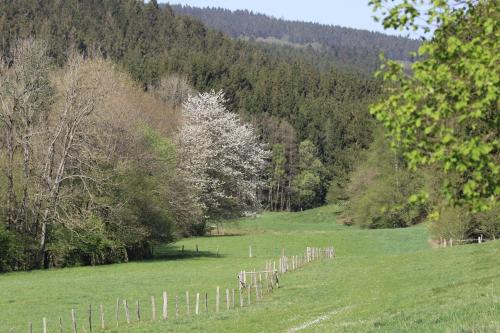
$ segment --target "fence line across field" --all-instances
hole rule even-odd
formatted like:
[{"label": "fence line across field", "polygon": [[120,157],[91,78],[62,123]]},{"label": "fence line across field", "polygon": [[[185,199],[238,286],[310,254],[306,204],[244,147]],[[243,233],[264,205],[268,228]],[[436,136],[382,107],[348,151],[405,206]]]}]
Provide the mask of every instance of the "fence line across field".
[{"label": "fence line across field", "polygon": [[[222,288],[223,299],[221,303],[221,287],[217,286],[214,291],[215,306],[213,310],[215,314],[224,309],[228,311],[237,308],[236,296],[239,296],[239,307],[245,307],[263,300],[265,291],[268,296],[274,289],[279,288],[279,281],[280,275],[297,270],[310,262],[322,259],[334,258],[335,252],[333,247],[321,249],[316,247],[307,247],[303,255],[285,256],[283,248],[282,254],[278,259],[278,267],[275,260],[269,260],[265,262],[265,268],[261,270],[242,270],[237,274],[238,294],[235,288]],[[105,307],[102,303],[94,309],[90,303],[84,316],[80,312],[80,318],[74,308],[67,314],[71,324],[67,326],[66,331],[77,333],[80,327],[83,333],[109,329],[113,326],[117,327],[124,322],[128,325],[147,321],[148,317],[150,322],[158,322],[157,307],[155,296],[150,296],[149,301],[150,315],[145,317],[145,308],[141,301],[130,302],[126,299],[117,298],[114,308],[114,321],[106,322]],[[208,292],[203,293],[197,292],[193,294],[186,290],[184,307],[187,316],[192,316],[190,298],[195,294],[194,316],[200,316],[202,303],[200,295],[204,295],[205,314],[209,312],[208,300],[210,296]],[[43,316],[41,324],[42,333],[63,332],[63,317],[58,318],[57,324]],[[165,321],[169,319],[169,303],[173,300],[165,290],[160,299],[161,320]],[[177,293],[174,298],[176,318],[180,316],[180,300]],[[28,321],[28,332],[33,333],[33,321]],[[17,330],[11,329],[11,333]],[[199,250],[197,245],[195,250]],[[225,306],[220,306],[225,302]],[[92,321],[97,318],[96,322]]]},{"label": "fence line across field", "polygon": [[454,239],[452,238],[448,239],[444,238],[446,239],[441,238],[439,241],[439,245],[442,247],[449,247],[447,246],[453,247],[453,243],[475,243],[477,242],[479,244],[483,243],[484,241],[483,235],[481,235],[476,238],[464,239],[465,240],[458,239]]}]

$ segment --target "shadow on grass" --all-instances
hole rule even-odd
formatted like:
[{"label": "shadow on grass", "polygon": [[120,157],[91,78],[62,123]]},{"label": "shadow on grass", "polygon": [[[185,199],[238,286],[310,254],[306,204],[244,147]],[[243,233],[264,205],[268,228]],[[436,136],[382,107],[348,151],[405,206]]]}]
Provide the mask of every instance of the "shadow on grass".
[{"label": "shadow on grass", "polygon": [[[183,246],[172,244],[163,244],[155,247],[153,257],[146,260],[149,261],[180,260],[184,259],[203,258],[222,258],[226,256],[218,252],[210,251],[202,251],[196,248],[187,249]],[[230,237],[239,237],[245,235],[238,233],[226,233],[222,235],[215,234],[209,235],[203,236],[207,238]]]},{"label": "shadow on grass", "polygon": [[209,234],[203,237],[211,238],[228,237],[240,237],[246,235],[242,233],[226,233],[221,235],[217,234]]},{"label": "shadow on grass", "polygon": [[182,248],[178,247],[172,247],[164,248],[166,247],[159,249],[155,250],[154,257],[147,261],[179,260],[199,258],[225,258],[222,254],[210,251],[202,251],[190,250],[186,249],[182,250]]}]

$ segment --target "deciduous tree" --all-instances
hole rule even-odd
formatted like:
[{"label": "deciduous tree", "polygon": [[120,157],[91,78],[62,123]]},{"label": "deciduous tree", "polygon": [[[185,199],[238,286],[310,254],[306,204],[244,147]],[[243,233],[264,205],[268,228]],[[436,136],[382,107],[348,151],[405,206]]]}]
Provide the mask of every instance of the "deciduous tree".
[{"label": "deciduous tree", "polygon": [[200,197],[200,203],[204,208],[208,218],[215,219],[222,217],[233,216],[258,207],[257,192],[259,186],[263,186],[263,174],[269,154],[262,143],[258,139],[252,126],[243,123],[236,114],[228,112],[224,106],[224,98],[222,92],[216,93],[211,92],[190,97],[185,103],[183,108],[184,122],[179,137],[181,165],[190,176],[191,183],[198,189]]},{"label": "deciduous tree", "polygon": [[[500,46],[498,42],[500,35],[500,7],[497,1],[490,0],[480,1],[429,1],[405,0],[383,13],[383,24],[387,27],[429,32],[433,26],[438,26],[431,39],[419,48],[419,60],[412,64],[410,72],[406,72],[401,64],[389,61],[384,65],[381,72],[386,83],[386,95],[372,107],[372,112],[384,125],[392,139],[393,145],[399,148],[411,168],[432,165],[445,174],[444,192],[450,204],[463,206],[472,211],[483,211],[495,206],[500,195],[500,118],[499,114],[500,76]],[[381,9],[386,1],[370,1],[375,9]]]}]

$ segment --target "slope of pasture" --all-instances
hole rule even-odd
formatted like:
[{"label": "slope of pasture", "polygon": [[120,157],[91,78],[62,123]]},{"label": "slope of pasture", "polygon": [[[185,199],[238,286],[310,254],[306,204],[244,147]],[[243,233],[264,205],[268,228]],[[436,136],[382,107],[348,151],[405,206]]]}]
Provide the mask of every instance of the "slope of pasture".
[{"label": "slope of pasture", "polygon": [[[63,317],[64,330],[69,332],[71,307],[77,310],[79,333],[88,331],[86,320],[88,304],[93,304],[95,310],[101,302],[105,307],[108,332],[363,332],[500,332],[500,242],[432,250],[428,245],[425,226],[393,230],[361,230],[336,224],[334,205],[300,213],[267,213],[258,218],[245,219],[226,225],[227,236],[188,239],[158,249],[157,260],[116,265],[6,274],[0,275],[0,332],[7,332],[13,327],[19,332],[26,330],[28,321],[34,321],[34,332],[41,332],[41,317],[48,317],[49,332],[56,332],[59,315]],[[237,271],[262,268],[266,260],[277,258],[283,247],[289,255],[301,253],[306,246],[336,247],[337,259],[311,263],[299,271],[282,276],[282,287],[257,304],[227,312],[222,295],[221,313],[215,315],[215,288],[235,288]],[[175,318],[173,296],[179,295],[181,317],[151,323],[149,297],[155,294],[159,313],[162,290],[169,291],[169,314]],[[114,306],[117,297],[129,299],[133,314],[135,301],[139,299],[142,305],[142,322],[126,326],[122,309],[118,329],[114,321]],[[209,293],[209,312],[194,316],[195,292]],[[185,316],[185,290],[191,294],[191,316]],[[254,259],[248,258],[248,244],[253,246]],[[98,325],[98,315],[94,314],[94,329]],[[194,252],[197,243],[201,252],[197,257]],[[183,245],[185,249],[184,255],[178,252]],[[218,248],[221,256],[215,256]]]}]

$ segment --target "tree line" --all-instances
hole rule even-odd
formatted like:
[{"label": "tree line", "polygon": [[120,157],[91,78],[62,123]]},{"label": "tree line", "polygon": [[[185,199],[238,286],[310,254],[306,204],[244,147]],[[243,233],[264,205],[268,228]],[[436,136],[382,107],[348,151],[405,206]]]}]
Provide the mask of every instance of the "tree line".
[{"label": "tree line", "polygon": [[[44,41],[25,39],[13,44],[9,57],[2,58],[0,64],[0,170],[2,174],[0,181],[0,270],[57,267],[80,264],[100,264],[126,261],[150,256],[155,243],[172,241],[178,237],[203,234],[208,220],[223,218],[228,211],[235,217],[259,207],[256,186],[264,179],[267,153],[254,128],[226,109],[222,95],[213,93],[185,95],[172,94],[172,81],[181,91],[185,85],[175,77],[168,77],[155,91],[145,92],[127,73],[117,69],[115,64],[98,53],[84,56],[72,50],[62,67],[56,66]],[[179,102],[184,103],[184,113],[180,112]]]},{"label": "tree line", "polygon": [[379,52],[383,52],[389,59],[412,62],[414,58],[410,53],[416,51],[421,43],[417,40],[384,34],[370,31],[316,23],[285,20],[246,10],[239,10],[233,11],[222,8],[200,8],[187,5],[171,5],[174,12],[195,17],[199,19],[209,27],[222,31],[233,37],[247,37],[262,41],[273,41],[277,43],[293,43],[299,46],[308,46],[313,49],[318,49],[325,52],[341,66],[356,67],[369,72],[377,69]]},{"label": "tree line", "polygon": [[[161,85],[165,75],[174,76],[187,80],[187,84],[199,92],[224,91],[226,107],[254,125],[260,136],[272,147],[276,144],[285,146],[285,176],[279,177],[280,187],[277,195],[274,188],[271,197],[265,188],[260,196],[266,207],[286,207],[292,210],[323,205],[330,184],[344,184],[360,151],[368,147],[372,138],[373,120],[368,111],[368,104],[380,93],[380,81],[362,71],[348,70],[337,67],[334,57],[324,56],[319,67],[311,51],[303,50],[288,53],[286,46],[263,46],[226,37],[223,33],[208,29],[201,22],[189,17],[175,14],[169,6],[159,6],[154,0],[145,4],[137,0],[92,2],[77,0],[59,2],[22,0],[1,2],[0,7],[1,18],[2,49],[7,55],[16,39],[34,36],[47,42],[49,54],[59,66],[65,63],[69,50],[74,49],[85,55],[98,50],[103,57],[114,60],[148,91]],[[316,157],[324,165],[318,182],[293,181],[299,173],[299,144],[307,140],[313,144]],[[311,194],[304,203],[301,190],[293,183],[308,187]],[[283,197],[287,205],[275,205],[275,196]]]},{"label": "tree line", "polygon": [[[446,235],[459,229],[465,236],[483,232],[498,236],[494,210],[467,210],[468,204],[480,208],[497,197],[494,172],[477,179],[473,162],[479,160],[481,168],[496,170],[498,143],[493,139],[492,147],[469,150],[479,157],[467,160],[466,170],[461,175],[459,165],[445,163],[447,155],[436,155],[446,165],[458,168],[449,179],[456,185],[444,184],[449,170],[440,173],[439,162],[410,170],[412,155],[418,165],[424,161],[408,136],[404,145],[391,147],[368,110],[368,106],[378,100],[372,111],[394,135],[400,128],[412,128],[411,133],[422,133],[410,123],[399,124],[394,104],[384,104],[394,86],[387,82],[383,91],[382,80],[405,78],[408,72],[374,79],[364,68],[339,67],[338,59],[328,52],[317,58],[318,50],[235,40],[206,27],[195,19],[177,14],[168,6],[159,6],[156,1],[108,0],[95,2],[76,0],[58,2],[22,0],[0,2],[1,64],[0,177],[0,270],[117,262],[150,256],[156,242],[168,242],[183,236],[204,234],[210,222],[241,216],[261,207],[273,210],[302,210],[333,201],[350,200],[347,220],[366,227],[404,227],[424,221],[453,192],[439,192],[463,184],[457,199],[465,205],[444,209],[441,216],[447,222],[466,215],[468,224],[436,223],[436,235]],[[483,123],[476,129],[470,121],[456,133],[475,133],[487,139],[499,137],[489,124],[497,124],[490,108]],[[464,186],[470,178],[484,190],[476,202],[471,189]],[[403,105],[413,84],[404,82],[408,94],[394,101]],[[452,136],[450,142],[461,142]]]}]

